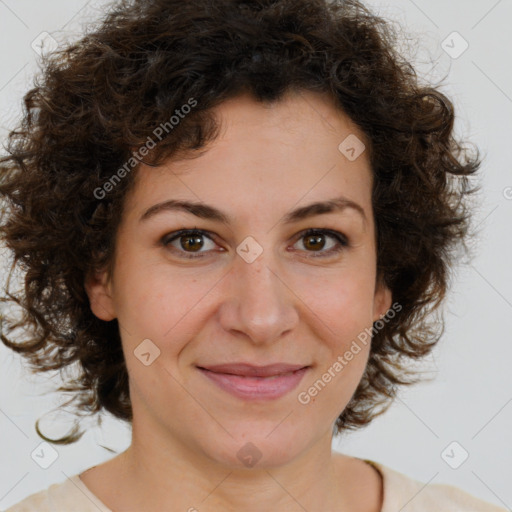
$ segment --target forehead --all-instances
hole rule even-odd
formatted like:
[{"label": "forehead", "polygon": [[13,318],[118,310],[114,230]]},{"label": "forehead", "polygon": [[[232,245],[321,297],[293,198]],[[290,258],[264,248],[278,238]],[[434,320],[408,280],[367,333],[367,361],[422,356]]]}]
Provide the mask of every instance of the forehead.
[{"label": "forehead", "polygon": [[194,158],[169,159],[157,168],[141,165],[137,172],[137,182],[134,188],[130,211],[140,214],[153,204],[170,199],[186,199],[218,205],[226,210],[233,208],[237,217],[255,215],[273,217],[282,210],[305,203],[329,199],[342,195],[359,203],[365,208],[371,208],[371,193],[372,175],[366,150],[353,160],[343,144],[346,140],[359,142],[358,152],[367,145],[365,136],[346,114],[336,108],[328,96],[317,93],[301,92],[288,94],[277,102],[270,104],[257,102],[248,94],[225,101],[212,110],[220,126],[219,136],[206,147],[199,150]]}]

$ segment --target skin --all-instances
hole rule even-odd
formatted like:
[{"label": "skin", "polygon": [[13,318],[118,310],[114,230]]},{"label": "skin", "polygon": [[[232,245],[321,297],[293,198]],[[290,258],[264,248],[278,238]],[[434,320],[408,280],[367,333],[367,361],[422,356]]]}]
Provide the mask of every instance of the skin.
[{"label": "skin", "polygon": [[[350,133],[365,141],[363,133],[322,94],[303,91],[289,93],[277,103],[265,106],[246,95],[224,102],[214,110],[223,126],[219,137],[196,159],[169,160],[159,168],[140,166],[134,188],[127,197],[118,233],[113,273],[99,272],[87,278],[86,287],[94,314],[103,321],[118,318],[129,377],[133,416],[133,444],[121,455],[80,475],[83,482],[112,510],[249,511],[379,511],[383,486],[376,471],[361,460],[331,452],[332,426],[355,391],[365,369],[370,349],[369,343],[305,406],[298,401],[298,394],[316,382],[350,346],[353,340],[391,307],[391,292],[377,283],[375,234],[371,201],[372,177],[367,151],[351,162],[337,148]],[[297,388],[276,400],[251,402],[229,395],[206,378],[195,366],[245,361],[259,366],[280,361],[311,366]],[[229,225],[181,211],[164,210],[141,221],[141,217],[150,207],[171,199],[198,201],[218,208],[232,219]],[[351,207],[285,224],[282,219],[291,209],[343,196],[358,205],[364,214]],[[248,264],[235,250],[248,235],[254,238],[264,251],[256,260]],[[151,339],[161,354],[147,367],[133,353],[143,339]],[[301,233],[310,228],[331,229],[347,237],[349,246],[342,246],[329,235],[323,235],[318,243]],[[239,460],[236,453],[249,442],[256,446],[262,458],[250,469]],[[166,246],[161,240],[178,230],[198,228],[210,233],[196,241],[178,237]],[[314,255],[327,254],[332,247],[342,250],[324,257]],[[186,259],[186,254],[199,255],[196,259]]]}]

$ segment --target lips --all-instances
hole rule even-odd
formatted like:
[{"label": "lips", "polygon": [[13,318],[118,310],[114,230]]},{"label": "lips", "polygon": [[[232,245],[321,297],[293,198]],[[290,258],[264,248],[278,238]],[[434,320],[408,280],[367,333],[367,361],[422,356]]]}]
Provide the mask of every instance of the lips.
[{"label": "lips", "polygon": [[263,366],[256,366],[244,363],[235,363],[233,364],[224,364],[200,367],[211,372],[218,373],[236,375],[246,377],[271,377],[291,373],[306,367],[308,365],[296,365],[283,363],[279,363]]},{"label": "lips", "polygon": [[280,363],[263,366],[256,366],[244,363],[234,363],[232,364],[213,365],[206,367],[197,366],[198,370],[220,389],[242,400],[271,400],[276,399],[288,393],[296,387],[310,367],[309,366]]}]

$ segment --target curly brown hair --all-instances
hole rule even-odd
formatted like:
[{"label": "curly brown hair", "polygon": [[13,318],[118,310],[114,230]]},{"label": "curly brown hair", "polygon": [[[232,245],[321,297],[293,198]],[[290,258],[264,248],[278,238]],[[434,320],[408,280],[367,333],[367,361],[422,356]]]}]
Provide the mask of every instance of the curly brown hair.
[{"label": "curly brown hair", "polygon": [[[161,138],[144,163],[154,165],[179,154],[192,154],[217,137],[219,128],[210,110],[227,99],[249,91],[258,102],[277,102],[287,90],[327,92],[335,106],[350,117],[368,138],[373,180],[373,205],[377,242],[377,273],[402,308],[374,333],[367,367],[353,397],[335,423],[335,433],[364,426],[390,406],[399,386],[418,382],[408,364],[430,353],[443,331],[439,306],[446,293],[455,256],[468,235],[470,180],[481,164],[478,150],[473,157],[453,133],[454,105],[437,87],[422,83],[412,65],[399,53],[396,29],[356,0],[186,0],[135,0],[115,2],[96,27],[79,40],[47,56],[39,80],[24,97],[24,114],[19,126],[8,135],[7,155],[0,159],[0,194],[4,199],[0,233],[12,256],[12,266],[2,301],[13,307],[2,316],[0,336],[4,344],[26,357],[33,372],[77,367],[80,375],[70,376],[58,390],[72,392],[76,413],[96,414],[104,410],[123,420],[132,420],[128,381],[117,320],[106,322],[93,316],[84,286],[85,276],[96,269],[112,267],[116,234],[123,211],[124,198],[135,180],[136,166],[111,187],[104,186],[151,136],[193,97],[198,104]],[[11,291],[11,278],[19,270],[23,285],[18,291]],[[78,431],[53,442],[70,443],[81,436]]]}]

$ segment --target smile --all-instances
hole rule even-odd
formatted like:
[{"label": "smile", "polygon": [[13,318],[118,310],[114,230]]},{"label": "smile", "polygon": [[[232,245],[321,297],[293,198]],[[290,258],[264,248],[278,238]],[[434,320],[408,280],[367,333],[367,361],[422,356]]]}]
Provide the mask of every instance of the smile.
[{"label": "smile", "polygon": [[233,365],[229,368],[226,367],[219,371],[219,367],[211,367],[209,368],[197,367],[199,371],[218,386],[221,389],[243,400],[271,400],[279,398],[296,388],[310,367],[294,367],[297,368],[286,371],[282,364],[280,369],[275,365],[259,368],[246,365]]}]

